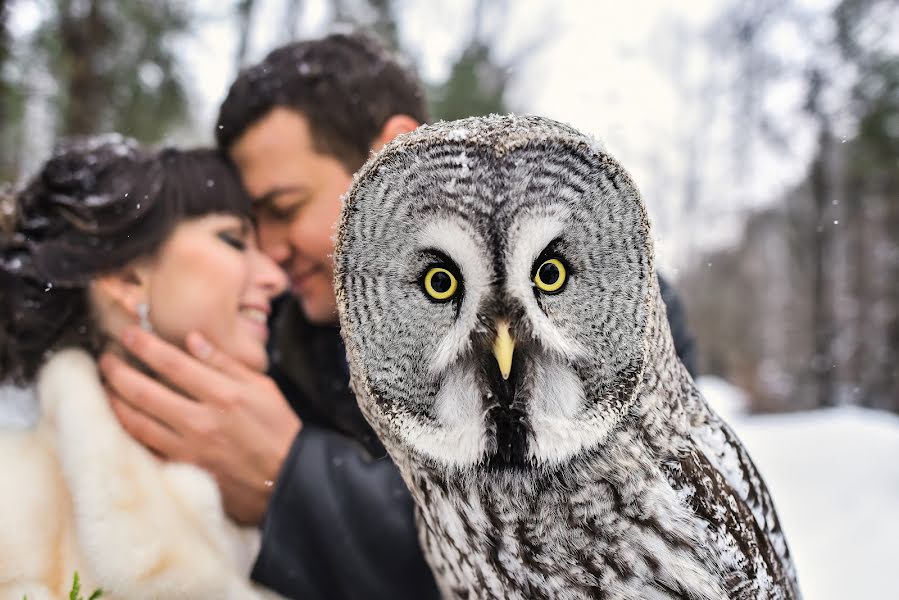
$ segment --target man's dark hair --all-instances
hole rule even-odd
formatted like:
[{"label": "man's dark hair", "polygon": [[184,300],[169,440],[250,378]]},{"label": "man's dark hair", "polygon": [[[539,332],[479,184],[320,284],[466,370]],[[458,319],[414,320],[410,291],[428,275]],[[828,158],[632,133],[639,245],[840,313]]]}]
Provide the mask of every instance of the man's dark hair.
[{"label": "man's dark hair", "polygon": [[321,39],[297,42],[275,49],[261,62],[240,72],[220,108],[216,134],[219,147],[226,151],[252,125],[276,107],[284,107],[298,112],[308,120],[314,147],[319,152],[335,156],[352,174],[367,160],[371,145],[389,118],[394,115],[407,115],[421,123],[427,122],[426,104],[422,86],[414,74],[403,66],[383,46],[367,34],[331,34]]}]

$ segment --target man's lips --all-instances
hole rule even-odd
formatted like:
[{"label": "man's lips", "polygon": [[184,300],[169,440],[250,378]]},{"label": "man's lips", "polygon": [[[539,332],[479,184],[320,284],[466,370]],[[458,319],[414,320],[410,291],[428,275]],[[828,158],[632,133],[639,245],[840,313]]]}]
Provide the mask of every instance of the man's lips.
[{"label": "man's lips", "polygon": [[317,268],[313,268],[308,270],[307,270],[300,273],[291,275],[290,280],[291,288],[295,291],[299,290],[315,275],[321,270]]}]

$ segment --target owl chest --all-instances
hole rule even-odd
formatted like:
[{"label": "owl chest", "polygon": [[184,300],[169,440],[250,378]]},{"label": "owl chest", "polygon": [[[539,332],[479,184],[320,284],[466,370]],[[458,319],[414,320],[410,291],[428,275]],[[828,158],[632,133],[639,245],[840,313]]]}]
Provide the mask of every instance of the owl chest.
[{"label": "owl chest", "polygon": [[724,598],[719,582],[719,567],[706,550],[700,529],[680,519],[661,520],[652,515],[662,507],[631,506],[626,510],[609,503],[601,486],[581,489],[561,502],[558,494],[525,502],[488,496],[478,499],[472,494],[464,501],[434,498],[419,514],[422,545],[446,598],[490,599],[511,598],[681,598],[685,596],[701,599]]}]

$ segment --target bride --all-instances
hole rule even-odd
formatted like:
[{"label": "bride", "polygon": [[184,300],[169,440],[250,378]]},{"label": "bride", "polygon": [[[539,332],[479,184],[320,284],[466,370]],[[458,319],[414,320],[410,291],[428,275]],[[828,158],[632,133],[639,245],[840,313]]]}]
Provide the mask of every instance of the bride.
[{"label": "bride", "polygon": [[61,147],[15,200],[12,227],[0,236],[0,382],[32,387],[40,407],[36,425],[28,430],[0,430],[0,599],[65,599],[77,570],[84,589],[103,588],[103,598],[235,599],[276,597],[250,583],[248,575],[258,548],[257,532],[238,528],[224,514],[215,482],[208,473],[190,465],[163,462],[127,435],[111,412],[94,360],[104,349],[116,352],[115,333],[134,322],[182,348],[188,331],[198,331],[223,351],[256,371],[267,367],[265,319],[271,300],[285,288],[285,276],[255,245],[249,214],[250,204],[227,164],[212,150],[146,152],[124,137],[109,136],[71,141]]}]

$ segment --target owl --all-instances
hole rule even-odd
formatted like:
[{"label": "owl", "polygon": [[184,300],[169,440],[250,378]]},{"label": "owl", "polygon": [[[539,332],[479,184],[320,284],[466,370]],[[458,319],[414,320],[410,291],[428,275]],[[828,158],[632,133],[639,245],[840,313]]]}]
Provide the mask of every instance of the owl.
[{"label": "owl", "polygon": [[425,126],[392,142],[362,168],[346,198],[337,236],[335,287],[352,382],[360,407],[400,469],[415,502],[420,541],[444,597],[463,599],[799,599],[793,564],[771,498],[754,464],[730,428],[709,408],[675,353],[654,270],[652,235],[646,209],[630,176],[596,141],[559,122],[537,117],[491,116]]}]

